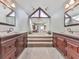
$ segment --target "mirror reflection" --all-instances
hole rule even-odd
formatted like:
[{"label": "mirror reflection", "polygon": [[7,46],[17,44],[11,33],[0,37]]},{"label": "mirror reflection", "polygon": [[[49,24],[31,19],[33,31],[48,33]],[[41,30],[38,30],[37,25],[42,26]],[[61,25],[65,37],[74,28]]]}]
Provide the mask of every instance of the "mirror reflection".
[{"label": "mirror reflection", "polygon": [[8,2],[8,0],[4,1],[6,0],[1,0],[0,3],[0,24],[5,25],[15,26],[16,22],[14,21],[16,21],[15,10],[15,6],[13,2],[9,0]]},{"label": "mirror reflection", "polygon": [[65,15],[64,13],[65,19],[64,17],[65,23],[64,21],[65,25],[66,26],[70,26],[79,25],[79,3],[76,3],[76,0],[73,0],[73,4],[72,4],[67,7],[67,3],[65,9]]}]

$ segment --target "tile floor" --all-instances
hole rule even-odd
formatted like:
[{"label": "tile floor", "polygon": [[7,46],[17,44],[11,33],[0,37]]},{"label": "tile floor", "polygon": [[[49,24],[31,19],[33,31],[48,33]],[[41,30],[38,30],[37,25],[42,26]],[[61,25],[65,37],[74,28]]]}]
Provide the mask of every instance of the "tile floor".
[{"label": "tile floor", "polygon": [[28,37],[52,37],[53,34],[50,34],[50,35],[44,32],[40,33],[36,33],[28,34]]},{"label": "tile floor", "polygon": [[18,58],[19,59],[66,59],[62,56],[64,55],[61,55],[59,51],[56,49],[52,47],[33,47],[35,48],[31,47],[27,47],[29,48],[25,48],[25,49],[22,53]]},{"label": "tile floor", "polygon": [[[17,59],[66,59],[63,57],[63,55],[60,54],[60,52],[56,48],[53,48],[53,47],[28,47],[24,49],[24,51],[22,53]],[[31,42],[34,42],[34,45],[35,43],[40,43],[42,41],[43,44],[44,44],[44,41],[46,42],[45,40],[52,40],[51,38],[49,39],[49,38],[38,38],[38,37],[52,37],[53,36],[46,33],[33,33],[29,35],[28,33],[28,37],[30,38],[28,40],[33,40]],[[35,37],[35,38],[32,38],[32,37]],[[51,41],[47,43],[50,43]],[[29,41],[28,42],[29,43]],[[37,37],[37,38],[36,37]],[[37,40],[37,41],[36,41]],[[42,41],[43,40],[43,41]],[[36,45],[37,45],[37,44]],[[52,45],[52,44],[51,44]]]}]

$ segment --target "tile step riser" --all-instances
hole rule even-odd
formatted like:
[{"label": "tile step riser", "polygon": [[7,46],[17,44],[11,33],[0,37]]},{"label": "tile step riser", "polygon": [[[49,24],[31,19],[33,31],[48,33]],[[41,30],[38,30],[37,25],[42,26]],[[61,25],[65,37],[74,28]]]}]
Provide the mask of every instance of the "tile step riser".
[{"label": "tile step riser", "polygon": [[50,44],[28,44],[27,47],[52,47],[54,45]]}]

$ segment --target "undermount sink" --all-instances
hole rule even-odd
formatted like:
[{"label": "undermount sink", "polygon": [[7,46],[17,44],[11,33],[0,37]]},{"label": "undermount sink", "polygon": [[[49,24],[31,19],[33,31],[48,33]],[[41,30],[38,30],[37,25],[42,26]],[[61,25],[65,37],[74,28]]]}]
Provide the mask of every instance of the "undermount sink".
[{"label": "undermount sink", "polygon": [[0,37],[1,37],[12,35],[17,33],[15,32],[9,32],[11,33],[4,32],[0,32]]},{"label": "undermount sink", "polygon": [[71,32],[64,32],[60,34],[66,34],[64,35],[75,37],[79,38],[79,32],[69,33]]}]

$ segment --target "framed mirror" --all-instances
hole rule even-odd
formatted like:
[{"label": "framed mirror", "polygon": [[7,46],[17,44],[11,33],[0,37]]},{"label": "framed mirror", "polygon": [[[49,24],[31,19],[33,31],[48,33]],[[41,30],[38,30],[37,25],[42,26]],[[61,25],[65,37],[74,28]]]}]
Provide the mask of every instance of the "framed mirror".
[{"label": "framed mirror", "polygon": [[64,23],[65,27],[70,26],[72,26],[79,25],[79,4],[76,4],[75,6],[64,14]]},{"label": "framed mirror", "polygon": [[6,23],[10,24],[14,26],[15,26],[16,22],[16,18],[15,13],[16,12],[12,11],[6,16]]},{"label": "framed mirror", "polygon": [[0,2],[0,25],[3,25],[14,26],[16,25],[16,15],[14,14],[16,14],[14,10],[10,8],[5,4],[2,2]]}]

